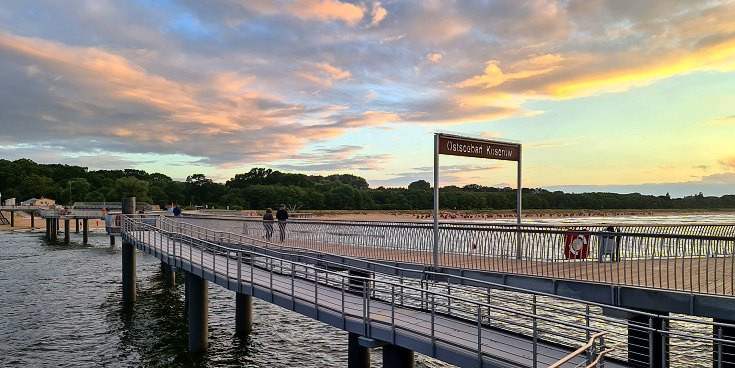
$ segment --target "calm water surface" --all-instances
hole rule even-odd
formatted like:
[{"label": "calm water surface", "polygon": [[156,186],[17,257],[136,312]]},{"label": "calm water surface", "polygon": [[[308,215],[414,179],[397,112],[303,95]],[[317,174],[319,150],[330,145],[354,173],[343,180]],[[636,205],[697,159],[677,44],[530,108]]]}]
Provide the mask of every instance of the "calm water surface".
[{"label": "calm water surface", "polygon": [[[347,333],[254,298],[254,332],[246,341],[234,337],[234,293],[210,283],[209,296],[209,350],[201,356],[192,357],[187,352],[187,326],[184,313],[184,291],[183,278],[179,276],[175,287],[166,288],[161,280],[160,263],[156,258],[141,253],[137,255],[138,299],[131,309],[124,309],[121,304],[120,238],[113,247],[105,233],[90,234],[90,245],[49,245],[41,239],[45,232],[7,231],[0,233],[0,325],[0,367],[128,367],[133,366],[156,367],[345,367],[347,360]],[[417,367],[450,367],[445,364],[417,354]],[[382,362],[380,349],[372,352],[372,367],[380,367]],[[72,242],[81,243],[81,234],[72,234]]]}]

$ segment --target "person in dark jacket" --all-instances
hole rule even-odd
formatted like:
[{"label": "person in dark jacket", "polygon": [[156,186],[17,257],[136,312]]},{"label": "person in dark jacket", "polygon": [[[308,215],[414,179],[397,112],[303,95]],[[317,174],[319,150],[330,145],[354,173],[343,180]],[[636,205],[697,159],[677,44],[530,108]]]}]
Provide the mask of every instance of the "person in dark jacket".
[{"label": "person in dark jacket", "polygon": [[265,231],[265,239],[269,241],[271,240],[274,231],[273,224],[274,216],[273,218],[272,210],[271,208],[267,208],[263,217],[263,224]]},{"label": "person in dark jacket", "polygon": [[280,233],[280,241],[284,243],[285,237],[286,220],[290,217],[286,209],[285,204],[281,204],[276,214],[276,219],[277,217]]},{"label": "person in dark jacket", "polygon": [[172,211],[174,215],[175,216],[179,217],[181,213],[181,209],[177,204],[173,209]]}]

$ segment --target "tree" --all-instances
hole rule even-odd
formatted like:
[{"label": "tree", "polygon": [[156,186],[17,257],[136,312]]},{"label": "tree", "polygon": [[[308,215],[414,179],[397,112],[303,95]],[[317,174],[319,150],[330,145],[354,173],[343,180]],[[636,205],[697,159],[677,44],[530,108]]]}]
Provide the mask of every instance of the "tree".
[{"label": "tree", "polygon": [[134,177],[123,177],[115,181],[115,188],[120,198],[131,197],[136,197],[137,200],[143,202],[150,202],[150,199],[148,197],[148,183],[144,181],[138,179]]},{"label": "tree", "polygon": [[356,189],[368,189],[369,186],[367,182],[364,178],[350,174],[333,174],[335,175],[330,175],[325,178],[327,180],[334,181],[349,185]]},{"label": "tree", "polygon": [[415,190],[431,190],[431,184],[428,182],[424,180],[418,180],[413,182],[408,185],[408,189]]}]

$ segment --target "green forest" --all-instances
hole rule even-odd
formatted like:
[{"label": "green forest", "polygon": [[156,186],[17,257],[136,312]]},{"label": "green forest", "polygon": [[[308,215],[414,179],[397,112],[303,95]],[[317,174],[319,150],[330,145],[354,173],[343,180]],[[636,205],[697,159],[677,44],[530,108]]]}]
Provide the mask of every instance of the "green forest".
[{"label": "green forest", "polygon": [[[160,173],[149,173],[136,169],[91,171],[85,167],[56,164],[39,164],[26,158],[13,161],[0,160],[0,191],[3,199],[16,198],[18,202],[31,198],[44,197],[54,199],[59,203],[119,201],[121,197],[136,196],[138,201],[157,205],[176,204],[186,207],[197,205],[217,208],[244,209],[262,209],[283,203],[300,210],[427,210],[433,208],[433,189],[428,181],[420,180],[412,183],[406,188],[370,188],[365,179],[351,174],[321,176],[282,172],[264,168],[254,168],[246,173],[238,174],[224,183],[218,183],[202,174],[192,174],[182,183]],[[578,209],[601,210],[643,209],[735,209],[735,195],[713,197],[697,194],[681,198],[637,194],[620,194],[599,192],[574,194],[535,188],[522,188],[523,209]],[[448,186],[440,187],[440,202],[442,209],[461,210],[508,210],[516,208],[516,190],[470,184],[462,187]]]}]

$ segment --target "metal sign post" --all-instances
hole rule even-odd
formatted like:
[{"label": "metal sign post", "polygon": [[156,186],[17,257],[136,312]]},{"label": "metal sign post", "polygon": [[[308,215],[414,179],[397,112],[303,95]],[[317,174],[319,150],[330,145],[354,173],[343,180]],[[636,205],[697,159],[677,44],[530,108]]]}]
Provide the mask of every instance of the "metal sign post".
[{"label": "metal sign post", "polygon": [[504,160],[517,162],[517,234],[516,257],[520,258],[522,254],[520,232],[522,205],[521,162],[521,144],[506,142],[473,138],[441,133],[435,133],[434,138],[434,198],[433,255],[434,270],[439,272],[439,228],[438,224],[439,210],[439,155],[442,154],[469,157]]}]

